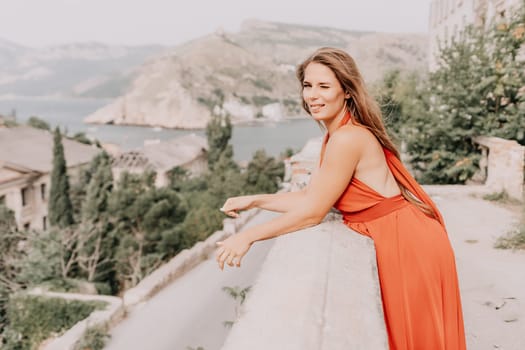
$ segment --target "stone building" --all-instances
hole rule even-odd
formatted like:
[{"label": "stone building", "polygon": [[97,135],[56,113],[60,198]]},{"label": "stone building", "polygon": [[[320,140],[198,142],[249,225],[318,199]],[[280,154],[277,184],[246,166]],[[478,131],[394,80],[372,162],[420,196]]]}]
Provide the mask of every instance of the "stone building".
[{"label": "stone building", "polygon": [[[18,127],[14,128],[0,128],[0,202],[4,203],[7,207],[14,211],[17,225],[20,229],[48,229],[48,200],[50,185],[50,174],[52,170],[53,150],[53,134],[48,131],[26,127]],[[78,175],[83,166],[87,166],[94,156],[100,152],[97,148],[64,138],[63,139],[64,152],[69,176],[72,180]]]},{"label": "stone building", "polygon": [[123,171],[135,174],[141,174],[145,171],[150,170],[156,172],[155,186],[162,187],[169,184],[169,171],[175,167],[179,166],[186,170],[192,175],[196,175],[201,174],[207,170],[207,153],[208,147],[206,139],[195,134],[190,134],[167,141],[150,142],[140,149],[125,152],[114,158],[112,165],[113,178],[119,179]]},{"label": "stone building", "polygon": [[489,23],[490,19],[497,17],[507,17],[511,11],[521,3],[521,0],[432,0],[430,7],[429,30],[429,39],[428,54],[429,70],[432,71],[437,68],[437,61],[436,56],[439,51],[439,45],[447,45],[453,38],[458,36],[464,28],[471,24],[479,26],[483,26]]}]

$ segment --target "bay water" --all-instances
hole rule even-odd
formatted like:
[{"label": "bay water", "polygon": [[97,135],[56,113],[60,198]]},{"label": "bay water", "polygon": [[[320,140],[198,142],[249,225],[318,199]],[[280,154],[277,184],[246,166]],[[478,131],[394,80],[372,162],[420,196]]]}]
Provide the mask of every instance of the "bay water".
[{"label": "bay water", "polygon": [[[165,140],[192,133],[205,137],[205,130],[187,130],[156,128],[140,126],[105,125],[83,124],[83,118],[109,103],[111,100],[95,99],[37,98],[33,97],[16,97],[10,98],[2,97],[0,101],[0,114],[6,115],[15,109],[18,122],[24,123],[32,116],[36,116],[46,121],[53,127],[58,126],[70,135],[79,132],[84,132],[89,137],[97,139],[103,143],[112,143],[118,145],[121,150],[129,150],[141,147],[145,140]],[[237,161],[250,160],[254,152],[259,149],[264,149],[268,155],[277,156],[287,148],[291,148],[296,151],[300,150],[310,138],[322,136],[322,132],[317,124],[309,118],[281,121],[283,122],[251,125],[234,125],[231,143],[234,149],[234,156]]]}]

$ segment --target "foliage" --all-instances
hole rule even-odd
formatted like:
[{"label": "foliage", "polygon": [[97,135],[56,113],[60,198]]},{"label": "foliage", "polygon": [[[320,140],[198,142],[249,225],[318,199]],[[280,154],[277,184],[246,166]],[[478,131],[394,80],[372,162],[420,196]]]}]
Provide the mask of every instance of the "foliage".
[{"label": "foliage", "polygon": [[107,342],[112,336],[108,333],[107,327],[97,326],[99,327],[91,327],[86,330],[75,346],[74,350],[103,350]]},{"label": "foliage", "polygon": [[260,107],[269,104],[278,102],[278,100],[264,95],[254,95],[256,96],[252,96],[252,104]]},{"label": "foliage", "polygon": [[401,122],[402,128],[398,129],[407,145],[407,150],[411,157],[411,164],[422,183],[462,183],[472,176],[477,169],[480,156],[473,141],[474,136],[487,135],[513,139],[525,145],[525,98],[523,88],[525,84],[525,62],[517,55],[525,40],[525,23],[524,8],[512,14],[510,19],[498,19],[486,30],[475,27],[468,27],[460,36],[441,48],[438,60],[440,67],[430,74],[426,87],[416,89],[415,100],[412,107],[416,114],[407,113],[402,102],[401,107]]},{"label": "foliage", "polygon": [[495,245],[495,248],[504,249],[525,249],[525,220],[522,220],[519,227],[515,230],[510,232],[505,236],[498,239]]},{"label": "foliage", "polygon": [[48,205],[49,219],[50,226],[55,226],[62,228],[69,226],[73,224],[73,209],[69,193],[69,180],[66,167],[66,163],[64,155],[64,151],[62,143],[62,137],[57,126],[54,133],[53,162],[53,167],[51,175],[51,181],[50,196]]},{"label": "foliage", "polygon": [[71,327],[79,321],[88,317],[90,313],[97,309],[103,309],[106,303],[98,302],[84,302],[54,298],[40,297],[28,295],[12,295],[7,308],[7,317],[9,320],[8,335],[7,339],[8,343],[4,345],[6,349],[18,349],[23,350],[36,348],[40,342],[54,334],[62,332]]},{"label": "foliage", "polygon": [[71,139],[84,144],[91,145],[93,142],[88,138],[84,132],[77,132],[71,137],[69,138]]},{"label": "foliage", "polygon": [[116,269],[122,286],[127,287],[134,286],[146,275],[159,266],[163,260],[181,249],[179,236],[181,232],[176,226],[186,218],[187,209],[178,194],[170,188],[155,188],[153,184],[153,174],[147,173],[141,176],[124,173],[112,195],[109,202],[109,210],[112,214],[111,222],[114,226],[114,233],[120,240],[115,254]]},{"label": "foliage", "polygon": [[249,194],[262,193],[273,193],[277,191],[284,176],[284,163],[276,161],[275,158],[267,156],[264,150],[257,150],[251,160],[244,175],[244,192]]},{"label": "foliage", "polygon": [[78,233],[74,229],[70,228],[64,229],[53,228],[45,232],[28,232],[26,243],[27,248],[25,254],[19,261],[20,272],[17,279],[25,285],[35,285],[50,280],[71,277],[74,264],[77,253],[75,248],[78,237]]},{"label": "foliage", "polygon": [[86,166],[83,166],[80,170],[79,176],[76,177],[76,181],[72,185],[70,192],[70,196],[74,211],[74,218],[76,222],[81,221],[81,212],[83,204],[86,198],[88,185],[91,179],[105,158],[108,164],[110,164],[111,160],[106,152],[101,152],[91,160],[90,164]]},{"label": "foliage", "polygon": [[92,162],[90,179],[87,187],[85,199],[83,202],[81,212],[81,225],[78,226],[81,233],[81,238],[78,243],[79,247],[79,251],[77,260],[79,269],[84,273],[88,281],[109,282],[114,292],[118,290],[115,274],[114,254],[118,241],[113,232],[114,225],[110,222],[109,203],[109,199],[113,190],[113,178],[111,170],[111,161],[108,153],[102,152]]},{"label": "foliage", "polygon": [[[232,287],[225,286],[221,289],[225,292],[236,301],[235,310],[235,316],[237,320],[240,316],[240,308],[246,299],[248,294],[251,289],[251,285],[242,289],[238,286]],[[223,325],[228,328],[231,328],[236,321],[224,321]]]},{"label": "foliage", "polygon": [[15,219],[13,211],[9,210],[5,205],[0,204],[0,292],[0,334],[6,324],[6,307],[9,294],[17,291],[20,287],[16,277],[18,273],[17,261],[20,259],[21,253],[19,249],[19,244],[23,241],[24,237],[22,233],[17,231]]},{"label": "foliage", "polygon": [[32,116],[28,119],[27,124],[28,126],[39,129],[46,130],[50,131],[51,129],[50,125],[46,121],[35,116]]},{"label": "foliage", "polygon": [[212,171],[215,165],[215,164],[219,159],[221,155],[226,149],[228,147],[228,143],[232,135],[232,125],[229,116],[220,116],[214,115],[207,124],[206,129],[206,133],[208,144],[208,166]]}]

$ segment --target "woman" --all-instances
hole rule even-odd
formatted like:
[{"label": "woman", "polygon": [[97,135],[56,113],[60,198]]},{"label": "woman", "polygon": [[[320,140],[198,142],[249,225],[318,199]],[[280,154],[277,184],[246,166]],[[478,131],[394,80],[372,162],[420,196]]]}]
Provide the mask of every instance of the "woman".
[{"label": "woman", "polygon": [[227,264],[240,267],[242,258],[254,242],[271,238],[320,223],[333,205],[340,210],[345,224],[350,228],[373,239],[375,246],[385,319],[391,349],[465,349],[464,329],[454,256],[440,213],[429,197],[408,173],[399,160],[399,154],[386,132],[378,105],[368,93],[363,80],[352,58],[345,51],[322,47],[298,67],[297,76],[302,85],[303,108],[326,129],[319,167],[306,188],[299,192],[245,196],[229,198],[221,209],[228,215],[236,217],[239,211],[255,207],[284,213],[269,222],[249,228],[218,243],[217,260],[221,269]]}]

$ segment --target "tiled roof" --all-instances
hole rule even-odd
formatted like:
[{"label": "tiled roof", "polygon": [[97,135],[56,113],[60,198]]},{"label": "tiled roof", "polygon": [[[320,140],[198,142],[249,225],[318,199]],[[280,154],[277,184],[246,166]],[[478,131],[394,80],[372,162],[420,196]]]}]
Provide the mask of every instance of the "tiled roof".
[{"label": "tiled roof", "polygon": [[183,165],[193,160],[207,150],[208,147],[206,139],[195,134],[191,134],[154,144],[149,144],[140,149],[123,153],[113,161],[113,166],[120,167],[151,167],[157,170],[168,170],[174,167]]},{"label": "tiled roof", "polygon": [[[53,148],[53,133],[44,130],[27,127],[16,127],[14,128],[0,128],[0,162],[7,162],[19,165],[32,170],[46,173],[50,172],[52,168]],[[83,144],[63,137],[62,139],[67,166],[70,167],[90,162],[91,160],[100,150],[92,146]]]}]

